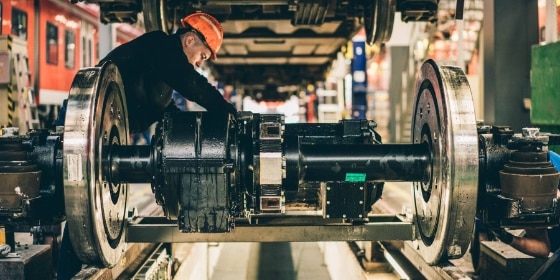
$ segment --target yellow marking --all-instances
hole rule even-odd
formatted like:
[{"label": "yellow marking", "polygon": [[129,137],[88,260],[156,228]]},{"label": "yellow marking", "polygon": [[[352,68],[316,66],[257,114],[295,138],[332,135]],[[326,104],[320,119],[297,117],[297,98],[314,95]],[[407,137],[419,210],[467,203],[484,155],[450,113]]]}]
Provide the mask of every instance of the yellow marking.
[{"label": "yellow marking", "polygon": [[8,86],[8,127],[13,127],[13,116],[15,109],[14,103],[12,98],[12,94],[13,88],[12,90],[12,86],[11,82]]},{"label": "yellow marking", "polygon": [[4,226],[0,226],[0,244],[6,244],[6,235],[5,228]]}]

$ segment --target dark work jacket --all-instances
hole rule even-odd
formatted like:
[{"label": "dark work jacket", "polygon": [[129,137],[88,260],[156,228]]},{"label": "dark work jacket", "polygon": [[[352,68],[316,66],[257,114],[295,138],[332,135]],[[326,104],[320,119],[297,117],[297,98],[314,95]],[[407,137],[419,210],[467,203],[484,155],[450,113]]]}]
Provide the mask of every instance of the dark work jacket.
[{"label": "dark work jacket", "polygon": [[226,101],[218,90],[208,82],[206,78],[198,73],[184,54],[181,41],[178,35],[168,35],[161,31],[154,31],[145,34],[112,50],[105,58],[100,61],[99,65],[109,61],[113,62],[117,66],[123,82],[129,118],[130,132],[135,133],[145,130],[152,124],[161,119],[165,111],[178,110],[172,101],[172,95],[173,89],[186,98],[197,103],[205,108],[210,112],[236,114],[236,109]]}]

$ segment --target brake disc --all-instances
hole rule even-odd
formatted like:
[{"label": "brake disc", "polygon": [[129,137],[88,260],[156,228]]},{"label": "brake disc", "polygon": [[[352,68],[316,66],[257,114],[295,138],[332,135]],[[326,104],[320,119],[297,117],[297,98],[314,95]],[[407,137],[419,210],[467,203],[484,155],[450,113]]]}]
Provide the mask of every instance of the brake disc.
[{"label": "brake disc", "polygon": [[449,66],[438,66],[433,60],[429,60],[422,65],[416,83],[412,122],[412,143],[427,142],[431,148],[431,175],[427,181],[414,183],[413,188],[415,207],[415,222],[418,236],[413,245],[428,264],[435,264],[441,259],[461,257],[465,253],[472,237],[476,208],[478,177],[478,141],[475,114],[471,91],[465,74],[460,68]]},{"label": "brake disc", "polygon": [[76,74],[70,90],[64,129],[63,154],[65,207],[71,242],[79,258],[85,263],[101,263],[107,267],[112,267],[118,262],[126,245],[124,241],[126,230],[125,226],[128,189],[128,184],[120,184],[112,182],[107,164],[110,150],[112,145],[127,145],[129,140],[126,102],[120,74],[114,64],[108,63],[100,67],[82,69]]}]

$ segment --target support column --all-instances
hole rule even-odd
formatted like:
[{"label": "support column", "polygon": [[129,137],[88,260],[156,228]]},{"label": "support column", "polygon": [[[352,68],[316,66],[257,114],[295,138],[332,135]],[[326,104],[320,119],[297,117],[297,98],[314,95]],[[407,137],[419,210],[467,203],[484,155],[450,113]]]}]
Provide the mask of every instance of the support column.
[{"label": "support column", "polygon": [[[401,139],[401,131],[404,129],[400,126],[403,123],[402,118],[408,118],[408,114],[402,110],[402,104],[408,100],[403,100],[403,92],[406,88],[403,89],[403,78],[406,79],[406,73],[409,60],[411,59],[409,56],[409,46],[390,46],[390,58],[391,68],[389,85],[390,107],[391,107],[390,114],[389,130],[390,132],[390,139],[388,139],[390,143],[398,143]],[[406,106],[412,107],[412,104],[407,104]],[[411,122],[407,119],[403,121]]]},{"label": "support column", "polygon": [[356,35],[353,39],[353,55],[351,68],[352,76],[352,119],[366,119],[367,105],[367,81],[366,66],[365,39],[365,35]]},{"label": "support column", "polygon": [[514,5],[510,0],[493,0],[484,2],[483,44],[484,52],[483,58],[484,108],[484,124],[508,125],[518,132],[522,128],[530,125],[530,110],[524,106],[524,99],[531,96],[530,87],[531,47],[538,43],[539,32],[538,27],[538,0],[516,1]]}]

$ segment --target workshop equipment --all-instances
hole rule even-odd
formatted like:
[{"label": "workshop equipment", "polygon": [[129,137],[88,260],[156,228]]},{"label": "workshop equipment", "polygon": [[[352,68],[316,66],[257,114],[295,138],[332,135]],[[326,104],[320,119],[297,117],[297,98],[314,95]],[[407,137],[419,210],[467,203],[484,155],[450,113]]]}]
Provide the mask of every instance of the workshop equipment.
[{"label": "workshop equipment", "polygon": [[[536,133],[526,135],[513,133],[505,127],[476,126],[474,108],[467,78],[461,69],[453,66],[439,66],[431,59],[421,66],[416,85],[411,144],[382,144],[372,120],[344,120],[337,123],[317,124],[285,124],[281,115],[240,112],[234,121],[231,116],[201,112],[167,112],[159,123],[150,145],[134,146],[129,144],[127,108],[122,81],[117,67],[111,64],[79,70],[70,90],[65,126],[57,132],[31,134],[17,138],[42,172],[40,193],[53,198],[54,205],[63,205],[73,246],[82,261],[111,267],[118,263],[128,242],[229,242],[399,240],[415,240],[415,248],[428,264],[437,264],[441,259],[462,257],[471,241],[479,194],[484,196],[479,207],[486,207],[498,190],[499,198],[507,203],[492,211],[497,226],[518,225],[530,221],[532,226],[557,226],[559,220],[556,199],[538,189],[516,193],[501,191],[499,172],[521,152],[539,153],[550,145],[560,144],[559,135]],[[382,195],[383,183],[388,181],[413,182],[414,216],[370,214],[371,207]],[[156,201],[164,211],[164,217],[129,216],[127,201],[130,183],[151,183]],[[550,208],[540,209],[536,220],[530,206],[512,216],[512,207],[522,205],[525,197],[536,197],[550,203]],[[60,197],[60,186],[64,186],[64,202],[54,199]],[[541,156],[537,162],[543,166],[550,164]]]}]

